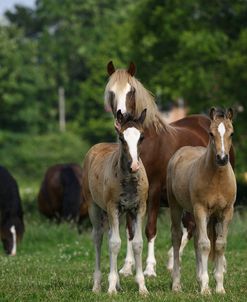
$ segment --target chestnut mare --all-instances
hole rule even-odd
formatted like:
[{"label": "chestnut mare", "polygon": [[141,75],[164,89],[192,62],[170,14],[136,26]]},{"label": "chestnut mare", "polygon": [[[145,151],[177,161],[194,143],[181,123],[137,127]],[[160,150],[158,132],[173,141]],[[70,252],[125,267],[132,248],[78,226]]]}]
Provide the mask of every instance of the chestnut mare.
[{"label": "chestnut mare", "polygon": [[225,265],[224,251],[226,246],[228,226],[232,218],[234,209],[233,208],[236,197],[236,179],[231,165],[229,161],[229,154],[232,141],[233,128],[232,123],[233,112],[230,108],[226,113],[213,107],[210,112],[211,121],[210,130],[210,139],[207,147],[193,147],[187,146],[183,147],[176,152],[169,162],[167,172],[167,193],[171,216],[172,225],[171,227],[173,250],[174,248],[174,262],[172,276],[173,280],[172,287],[173,291],[181,291],[179,260],[179,250],[181,243],[182,236],[181,223],[181,217],[184,209],[193,214],[196,224],[196,228],[194,236],[196,254],[197,274],[197,278],[201,286],[201,293],[206,294],[211,293],[208,284],[209,280],[208,271],[208,257],[210,252],[215,262],[215,269],[214,274],[216,282],[216,293],[225,293],[223,285],[224,263]]},{"label": "chestnut mare", "polygon": [[[208,141],[208,131],[210,123],[210,119],[206,116],[202,115],[195,115],[189,116],[175,122],[168,124],[163,120],[158,110],[153,97],[149,91],[134,77],[135,71],[135,66],[132,62],[128,69],[115,69],[112,61],[108,63],[107,69],[110,77],[105,89],[105,106],[110,107],[115,117],[118,109],[124,114],[128,112],[135,116],[139,116],[143,109],[147,107],[147,115],[144,124],[144,131],[145,139],[141,147],[141,158],[146,170],[149,182],[149,192],[147,208],[147,215],[146,234],[148,241],[148,255],[144,274],[150,276],[156,276],[155,268],[156,262],[154,252],[154,244],[157,231],[156,227],[157,223],[157,218],[160,206],[161,199],[166,200],[166,173],[168,161],[171,157],[180,147],[188,145],[193,146],[206,146]],[[124,266],[120,272],[126,275],[132,274],[132,266],[134,262],[131,249],[131,231],[129,227],[129,238],[127,246],[127,254]],[[235,156],[231,156],[232,162]]]},{"label": "chestnut mare", "polygon": [[85,157],[83,167],[82,189],[84,201],[89,205],[89,214],[93,227],[93,236],[96,254],[93,291],[98,293],[101,289],[100,253],[104,229],[103,225],[106,218],[108,219],[110,229],[109,234],[110,266],[109,283],[108,294],[116,293],[120,286],[117,265],[117,258],[121,244],[121,240],[119,234],[119,216],[123,213],[132,217],[132,231],[134,235],[132,242],[136,265],[136,281],[139,286],[139,291],[142,295],[147,293],[142,266],[142,257],[141,259],[143,241],[142,238],[142,219],[145,214],[148,191],[148,181],[144,166],[139,158],[139,152],[140,144],[143,138],[143,130],[142,125],[146,115],[145,109],[137,120],[128,115],[122,116],[120,109],[117,114],[118,127],[116,127],[120,144],[112,143],[102,143],[94,145],[88,152]]}]

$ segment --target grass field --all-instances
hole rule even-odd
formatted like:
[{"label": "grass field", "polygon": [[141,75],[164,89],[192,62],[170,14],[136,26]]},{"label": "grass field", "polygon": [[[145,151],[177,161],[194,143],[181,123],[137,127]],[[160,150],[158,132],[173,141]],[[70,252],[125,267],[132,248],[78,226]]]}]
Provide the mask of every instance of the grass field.
[{"label": "grass field", "polygon": [[[146,284],[150,293],[148,297],[140,297],[133,277],[120,278],[122,289],[117,296],[109,297],[107,293],[109,265],[108,250],[106,236],[103,244],[102,257],[103,289],[102,294],[95,294],[91,293],[92,283],[92,276],[94,265],[94,251],[91,239],[91,229],[86,229],[81,235],[77,234],[76,228],[67,224],[56,225],[47,221],[37,214],[27,214],[25,218],[26,224],[26,233],[15,257],[6,257],[1,248],[0,263],[0,301],[90,301],[213,301],[247,301],[247,213],[240,218],[236,213],[230,230],[226,255],[228,263],[228,271],[225,277],[225,288],[228,293],[224,296],[217,295],[213,292],[211,296],[203,297],[198,293],[199,288],[195,276],[195,264],[193,246],[191,241],[183,256],[182,277],[183,293],[177,294],[172,293],[170,289],[171,279],[165,267],[167,259],[167,252],[170,244],[169,219],[168,213],[163,210],[159,217],[158,234],[156,247],[157,267],[157,278],[146,279]],[[126,241],[122,227],[122,246],[119,258],[119,266],[123,264]],[[215,285],[212,273],[212,265],[210,265],[210,284],[214,289]],[[146,242],[144,238],[144,258],[146,255]]]}]

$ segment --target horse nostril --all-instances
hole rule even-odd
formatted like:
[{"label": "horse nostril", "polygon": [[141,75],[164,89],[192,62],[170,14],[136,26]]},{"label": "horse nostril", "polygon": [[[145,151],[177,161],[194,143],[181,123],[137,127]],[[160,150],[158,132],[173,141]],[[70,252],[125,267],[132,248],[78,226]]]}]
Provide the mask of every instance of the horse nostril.
[{"label": "horse nostril", "polygon": [[216,160],[218,164],[222,166],[227,164],[228,162],[229,156],[227,154],[223,156],[223,157],[218,154],[216,156]]}]

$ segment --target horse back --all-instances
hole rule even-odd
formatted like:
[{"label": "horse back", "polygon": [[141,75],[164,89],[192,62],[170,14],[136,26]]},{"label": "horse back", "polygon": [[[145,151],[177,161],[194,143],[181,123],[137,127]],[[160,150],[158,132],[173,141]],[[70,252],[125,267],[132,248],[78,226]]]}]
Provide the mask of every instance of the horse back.
[{"label": "horse back", "polygon": [[12,175],[8,172],[8,170],[1,166],[0,167],[0,208],[1,212],[6,211],[10,212],[14,214],[14,213],[22,218],[23,214],[18,186],[16,181]]}]

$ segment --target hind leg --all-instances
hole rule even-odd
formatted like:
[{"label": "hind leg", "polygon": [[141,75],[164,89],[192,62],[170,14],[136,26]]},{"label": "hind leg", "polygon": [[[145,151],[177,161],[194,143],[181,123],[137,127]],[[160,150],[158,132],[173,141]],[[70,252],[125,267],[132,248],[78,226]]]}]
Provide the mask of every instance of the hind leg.
[{"label": "hind leg", "polygon": [[214,275],[216,282],[216,293],[220,293],[224,294],[225,290],[223,284],[223,283],[226,261],[224,254],[225,249],[227,240],[228,226],[232,218],[233,214],[233,210],[234,209],[230,208],[226,210],[225,210],[223,214],[223,220],[217,223],[216,227],[216,231],[217,235],[215,246],[215,270]]},{"label": "hind leg", "polygon": [[176,203],[175,199],[171,200],[171,198],[169,199],[171,218],[171,233],[172,237],[173,255],[173,261],[172,282],[172,290],[176,292],[181,291],[180,274],[180,265],[179,252],[181,244],[182,236],[181,222],[182,212],[182,208]]},{"label": "hind leg", "polygon": [[148,238],[148,254],[146,262],[146,267],[144,273],[144,275],[148,276],[152,276],[156,277],[156,263],[154,247],[155,245],[155,241],[157,233],[157,221],[158,213],[160,206],[160,189],[158,186],[154,191],[150,192],[149,193],[148,206],[147,210],[148,214],[146,226],[146,231],[145,229],[147,240]]},{"label": "hind leg", "polygon": [[197,205],[195,206],[194,207],[194,214],[196,225],[196,232],[198,232],[197,240],[196,245],[197,246],[196,255],[198,252],[197,259],[197,265],[199,265],[199,268],[197,268],[198,275],[201,285],[201,293],[204,294],[210,294],[210,289],[208,283],[209,283],[208,268],[208,258],[210,250],[210,241],[207,234],[207,222],[208,216],[206,211],[203,206]]},{"label": "hind leg", "polygon": [[[188,237],[188,232],[186,228],[182,227],[182,232],[183,232],[181,244],[179,251],[179,252],[180,262],[182,257],[183,251],[189,240]],[[171,272],[172,272],[174,259],[173,254],[173,247],[171,247],[168,252],[168,256],[167,269]]]},{"label": "hind leg", "polygon": [[132,227],[133,223],[132,219],[128,213],[126,215],[126,222],[127,220],[126,227],[127,246],[127,252],[126,254],[124,266],[122,268],[119,272],[121,274],[125,276],[132,275],[132,267],[134,266],[135,262],[132,245],[133,237],[133,232]]},{"label": "hind leg", "polygon": [[146,295],[148,293],[147,289],[145,285],[145,281],[142,266],[142,251],[143,247],[142,230],[142,219],[140,214],[138,214],[136,219],[135,228],[135,232],[133,240],[133,250],[135,259],[136,267],[136,275],[135,279],[139,286],[139,293],[142,294]]},{"label": "hind leg", "polygon": [[103,236],[104,228],[103,223],[104,225],[104,213],[102,209],[98,207],[95,203],[92,203],[90,208],[89,209],[89,214],[93,227],[93,238],[95,249],[95,262],[94,279],[94,283],[92,291],[95,292],[100,292],[101,290],[101,276],[100,263],[101,249]]},{"label": "hind leg", "polygon": [[109,284],[108,293],[111,294],[117,293],[117,289],[121,288],[120,287],[119,278],[117,267],[117,259],[118,255],[121,245],[121,240],[119,234],[119,223],[118,212],[117,210],[113,211],[110,210],[110,212],[108,212],[108,216],[110,228],[109,235],[109,239],[110,261],[110,271],[108,279],[109,280]]}]

